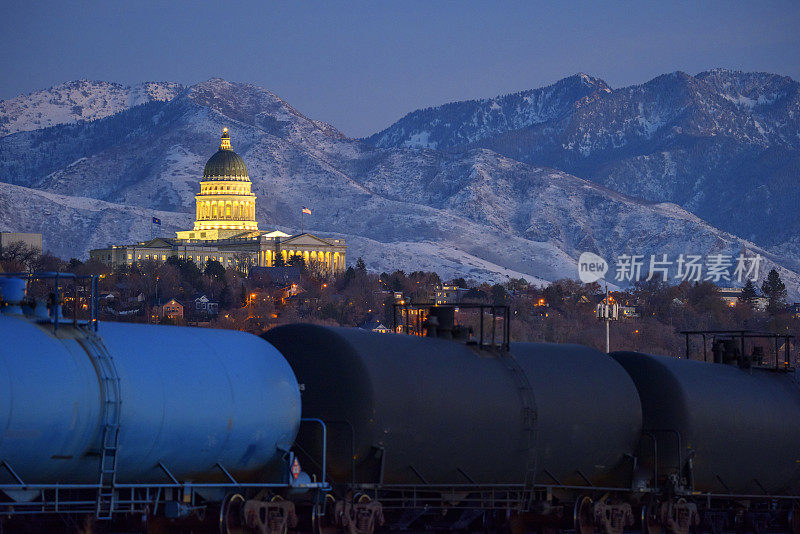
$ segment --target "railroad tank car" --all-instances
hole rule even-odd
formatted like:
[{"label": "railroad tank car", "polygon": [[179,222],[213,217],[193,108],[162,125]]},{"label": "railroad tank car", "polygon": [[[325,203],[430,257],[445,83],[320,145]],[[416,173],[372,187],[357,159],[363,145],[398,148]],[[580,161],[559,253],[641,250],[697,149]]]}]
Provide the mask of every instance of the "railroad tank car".
[{"label": "railroad tank car", "polygon": [[[632,352],[615,352],[610,355],[623,366],[636,384],[642,404],[644,435],[641,458],[643,468],[649,468],[652,476],[657,471],[660,484],[672,474],[676,483],[704,493],[752,495],[779,495],[796,494],[800,488],[800,381],[796,370],[783,370],[705,362]],[[654,457],[659,458],[656,466],[653,462]]]},{"label": "railroad tank car", "polygon": [[[601,352],[583,346],[527,343],[511,344],[510,355],[448,340],[404,335],[385,335],[362,330],[299,324],[273,328],[263,336],[288,359],[303,389],[303,416],[324,419],[329,429],[328,465],[334,480],[396,484],[521,484],[532,471],[541,483],[580,484],[619,484],[629,488],[632,455],[640,438],[641,414],[638,395],[632,380],[618,363]],[[313,448],[318,435],[306,441],[297,438],[302,449]]]},{"label": "railroad tank car", "polygon": [[90,342],[85,330],[64,323],[57,330],[49,320],[35,321],[7,307],[0,319],[0,456],[25,483],[97,483],[103,424],[102,374],[93,362],[104,351],[113,358],[119,379],[119,426],[116,477],[117,482],[164,481],[167,471],[182,481],[213,481],[225,476],[218,463],[241,481],[250,479],[291,447],[300,423],[300,400],[298,385],[289,365],[275,348],[256,336],[232,331],[121,323],[100,323],[98,335],[100,342]]}]

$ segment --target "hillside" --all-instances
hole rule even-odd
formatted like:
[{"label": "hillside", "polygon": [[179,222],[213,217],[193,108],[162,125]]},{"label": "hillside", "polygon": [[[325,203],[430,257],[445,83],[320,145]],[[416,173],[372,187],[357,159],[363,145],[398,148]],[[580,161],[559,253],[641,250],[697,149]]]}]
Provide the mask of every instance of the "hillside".
[{"label": "hillside", "polygon": [[22,131],[28,131],[55,125],[100,119],[141,104],[153,101],[168,101],[175,97],[183,88],[180,84],[168,82],[145,82],[128,87],[120,84],[98,81],[80,80],[61,84],[47,89],[0,102],[0,135],[6,135]]},{"label": "hillside", "polygon": [[676,203],[717,227],[778,250],[785,250],[800,230],[800,222],[795,215],[800,207],[800,190],[795,186],[800,168],[800,84],[790,78],[766,73],[746,73],[717,69],[693,76],[680,72],[660,76],[642,85],[612,89],[601,80],[582,74],[567,78],[549,87],[485,100],[453,103],[412,112],[387,129],[365,140],[376,147],[436,148],[459,152],[478,147],[486,148],[522,162],[556,168],[645,201]]}]

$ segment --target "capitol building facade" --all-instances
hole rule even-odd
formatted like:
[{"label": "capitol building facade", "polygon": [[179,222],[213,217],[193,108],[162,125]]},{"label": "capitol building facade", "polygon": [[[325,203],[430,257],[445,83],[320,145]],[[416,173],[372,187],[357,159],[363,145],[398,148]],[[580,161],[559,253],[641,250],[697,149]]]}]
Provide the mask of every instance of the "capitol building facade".
[{"label": "capitol building facade", "polygon": [[324,273],[335,274],[344,270],[346,246],[343,239],[326,239],[307,233],[292,235],[279,231],[260,231],[255,218],[256,197],[251,190],[251,183],[245,162],[232,149],[228,132],[226,127],[223,132],[219,149],[206,163],[200,185],[200,192],[196,197],[195,223],[192,229],[178,232],[175,238],[160,237],[131,245],[113,245],[107,248],[90,250],[90,258],[115,267],[147,260],[166,261],[171,255],[194,261],[202,269],[209,260],[219,261],[224,267],[248,268],[252,266],[269,267],[288,264],[295,257],[302,257],[306,265]]}]

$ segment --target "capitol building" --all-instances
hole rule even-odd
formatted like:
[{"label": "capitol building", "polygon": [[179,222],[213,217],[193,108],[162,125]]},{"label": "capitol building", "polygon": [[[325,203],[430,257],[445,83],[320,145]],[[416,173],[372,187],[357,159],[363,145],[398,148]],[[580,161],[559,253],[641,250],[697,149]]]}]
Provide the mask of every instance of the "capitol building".
[{"label": "capitol building", "polygon": [[200,191],[196,198],[195,222],[192,230],[178,231],[175,238],[160,237],[130,245],[114,245],[107,248],[90,250],[90,258],[115,267],[145,260],[165,261],[170,255],[195,261],[202,270],[208,260],[217,260],[225,267],[248,268],[252,266],[269,267],[288,264],[293,257],[300,256],[310,268],[333,274],[344,271],[346,246],[343,239],[327,239],[304,233],[292,235],[279,231],[259,231],[255,216],[256,195],[251,192],[251,183],[245,162],[232,150],[228,129],[224,128],[218,151],[207,161],[200,184]]}]

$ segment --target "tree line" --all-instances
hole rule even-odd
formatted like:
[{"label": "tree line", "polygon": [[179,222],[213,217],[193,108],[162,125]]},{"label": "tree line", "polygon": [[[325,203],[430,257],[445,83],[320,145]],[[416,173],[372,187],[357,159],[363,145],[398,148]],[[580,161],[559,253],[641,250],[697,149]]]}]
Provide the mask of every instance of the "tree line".
[{"label": "tree line", "polygon": [[[143,309],[139,315],[125,315],[125,320],[154,321],[154,311],[172,298],[185,303],[202,293],[219,305],[219,314],[203,322],[208,326],[243,330],[258,333],[283,323],[302,322],[355,327],[372,320],[392,329],[399,297],[403,303],[431,303],[436,290],[445,283],[460,288],[460,301],[510,307],[512,341],[574,343],[605,349],[605,325],[595,317],[596,305],[606,297],[599,283],[587,284],[564,278],[543,287],[518,278],[502,283],[482,283],[462,278],[443,280],[433,271],[369,273],[362,258],[337,276],[330,276],[297,258],[289,259],[297,276],[290,280],[280,279],[268,269],[256,269],[249,275],[210,259],[202,269],[191,261],[172,256],[165,262],[148,260],[112,269],[97,261],[64,260],[20,246],[9,246],[0,251],[0,268],[6,271],[59,270],[81,274],[101,274],[100,291],[116,295],[116,306],[124,308],[132,300]],[[709,281],[671,285],[657,278],[636,283],[625,291],[612,291],[611,298],[630,312],[611,324],[611,350],[634,350],[661,354],[682,355],[686,349],[682,330],[752,330],[794,335],[800,334],[799,311],[788,304],[786,286],[773,269],[758,287],[749,281],[733,304],[722,299],[718,287]],[[769,300],[765,310],[759,309],[758,298]],[[157,316],[157,322],[176,322]]]}]

